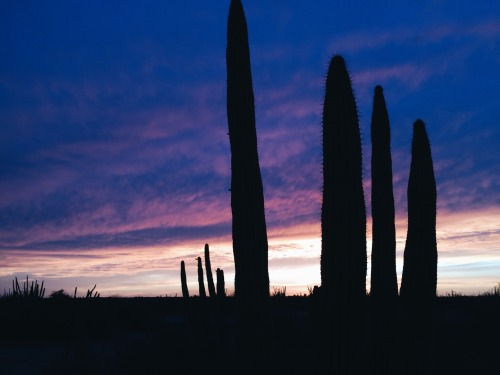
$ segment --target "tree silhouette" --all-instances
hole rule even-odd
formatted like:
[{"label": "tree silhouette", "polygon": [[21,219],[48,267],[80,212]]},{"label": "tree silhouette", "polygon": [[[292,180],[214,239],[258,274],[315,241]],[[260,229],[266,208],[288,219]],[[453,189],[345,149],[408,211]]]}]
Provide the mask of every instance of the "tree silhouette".
[{"label": "tree silhouette", "polygon": [[332,362],[327,366],[338,373],[356,373],[359,363],[359,348],[362,340],[364,312],[363,308],[366,291],[366,216],[362,182],[362,163],[360,135],[356,104],[344,59],[339,55],[332,57],[327,76],[323,112],[323,197],[321,223],[322,234],[321,265],[322,296],[325,300],[325,327],[328,343],[332,352],[325,354]]}]

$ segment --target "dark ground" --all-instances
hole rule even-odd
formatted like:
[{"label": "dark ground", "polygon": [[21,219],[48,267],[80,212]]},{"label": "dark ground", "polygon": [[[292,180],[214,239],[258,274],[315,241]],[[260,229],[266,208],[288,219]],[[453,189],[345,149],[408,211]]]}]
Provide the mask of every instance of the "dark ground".
[{"label": "dark ground", "polygon": [[[103,298],[85,299],[59,299],[27,300],[0,299],[0,374],[188,374],[200,372],[222,374],[228,373],[241,374],[253,363],[253,358],[238,357],[234,299],[228,298],[222,301],[196,298]],[[431,334],[424,341],[429,353],[432,374],[500,374],[500,297],[441,297],[436,300],[432,317],[433,324]],[[316,333],[322,327],[315,322],[317,305],[312,297],[276,297],[270,299],[269,318],[270,327],[262,343],[265,348],[265,369],[259,373],[286,374],[307,374],[317,372],[318,351]],[[394,360],[398,374],[409,373],[399,361],[400,354],[411,351],[412,340],[407,340],[408,330],[405,325],[407,311],[398,304],[395,309]],[[367,298],[366,333],[364,352],[360,353],[359,360],[364,362],[368,374],[374,372],[370,355],[373,346],[369,304]],[[418,362],[421,358],[411,358]]]}]

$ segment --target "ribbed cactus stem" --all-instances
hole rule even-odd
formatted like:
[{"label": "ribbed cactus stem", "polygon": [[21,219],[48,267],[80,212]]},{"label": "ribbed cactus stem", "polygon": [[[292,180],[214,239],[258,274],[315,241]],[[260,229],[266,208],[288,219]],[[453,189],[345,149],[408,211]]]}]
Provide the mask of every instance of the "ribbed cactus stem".
[{"label": "ribbed cactus stem", "polygon": [[261,301],[269,296],[268,249],[264,204],[263,188],[258,158],[254,103],[247,26],[242,4],[240,0],[231,0],[228,18],[226,59],[227,73],[227,111],[229,135],[231,151],[231,197],[233,248],[235,267],[235,297],[249,306],[257,306]]},{"label": "ribbed cactus stem", "polygon": [[366,269],[367,265],[366,244],[366,216],[362,180],[362,167],[361,146],[357,110],[350,79],[344,60],[341,56],[333,56],[327,76],[323,115],[323,188],[322,221],[321,277],[323,293],[333,298],[341,298],[349,300],[366,296]]},{"label": "ribbed cactus stem", "polygon": [[392,164],[390,144],[390,123],[382,87],[377,85],[374,92],[373,109],[371,123],[371,140],[372,146],[371,169],[372,179],[371,194],[372,216],[372,243],[371,266],[371,297],[384,300],[396,298],[398,294],[396,266],[395,214],[392,178]]},{"label": "ribbed cactus stem", "polygon": [[216,270],[217,286],[217,296],[220,298],[222,298],[226,296],[225,290],[225,286],[224,273],[222,269],[217,268]]},{"label": "ribbed cactus stem", "polygon": [[182,296],[185,298],[189,298],[189,292],[187,284],[186,272],[185,267],[185,262],[183,261],[181,261],[181,269],[180,274],[181,278],[181,282]]},{"label": "ribbed cactus stem", "polygon": [[337,55],[332,58],[327,76],[323,112],[323,195],[321,225],[322,233],[321,266],[322,298],[324,302],[323,343],[324,352],[322,357],[327,363],[323,365],[329,372],[342,374],[362,372],[359,357],[363,341],[364,303],[366,292],[366,274],[367,266],[366,243],[366,216],[362,180],[362,160],[360,134],[356,104],[349,75],[343,58]]},{"label": "ribbed cactus stem", "polygon": [[208,244],[205,244],[204,252],[205,262],[205,268],[207,276],[207,281],[208,285],[209,295],[212,298],[216,297],[216,291],[214,283],[213,276],[211,268],[211,263],[210,259],[209,246]]},{"label": "ribbed cactus stem", "polygon": [[199,292],[199,296],[204,298],[205,296],[206,298],[206,294],[204,282],[204,275],[202,265],[201,257],[197,257],[198,274]]},{"label": "ribbed cactus stem", "polygon": [[404,253],[404,263],[400,293],[402,298],[409,298],[413,300],[428,300],[435,297],[437,284],[437,252],[436,229],[436,205],[437,201],[436,186],[430,145],[425,126],[422,120],[417,120],[413,126],[412,155],[407,193],[408,207],[408,226],[406,243]]}]

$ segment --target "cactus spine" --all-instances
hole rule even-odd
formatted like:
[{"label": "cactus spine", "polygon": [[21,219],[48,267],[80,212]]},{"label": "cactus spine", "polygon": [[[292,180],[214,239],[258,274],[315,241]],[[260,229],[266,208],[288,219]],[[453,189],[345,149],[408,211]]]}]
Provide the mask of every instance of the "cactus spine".
[{"label": "cactus spine", "polygon": [[216,296],[216,292],[212,274],[210,257],[209,250],[209,245],[205,244],[204,252],[205,260],[205,268],[207,275],[207,279],[209,294],[210,297],[213,298]]},{"label": "cactus spine", "polygon": [[189,291],[187,285],[187,281],[185,267],[185,262],[183,261],[181,261],[181,270],[180,272],[181,280],[182,296],[185,298],[189,298]]},{"label": "cactus spine", "polygon": [[323,195],[321,224],[322,234],[321,267],[322,294],[325,300],[325,316],[324,327],[327,336],[325,344],[330,348],[324,356],[331,362],[325,365],[337,373],[357,373],[359,350],[362,340],[364,314],[363,309],[366,292],[366,216],[362,182],[362,163],[360,134],[356,104],[344,59],[337,55],[332,58],[327,76],[323,113]]},{"label": "cactus spine", "polygon": [[199,296],[202,297],[206,297],[206,294],[204,282],[204,277],[201,259],[201,257],[197,257],[198,276],[199,290]]},{"label": "cactus spine", "polygon": [[227,43],[226,56],[227,78],[227,112],[230,144],[231,148],[231,197],[233,248],[235,267],[235,297],[245,304],[251,306],[257,306],[261,301],[269,296],[268,249],[262,182],[258,157],[254,105],[247,26],[243,8],[240,0],[232,0],[230,5],[227,28]]},{"label": "cactus spine", "polygon": [[371,123],[371,131],[372,153],[371,163],[372,185],[371,189],[372,223],[371,286],[371,297],[385,300],[395,298],[398,294],[396,268],[395,214],[392,178],[392,165],[390,145],[390,125],[382,86],[376,86],[374,94],[373,109]]},{"label": "cactus spine", "polygon": [[429,300],[436,296],[437,278],[437,253],[436,230],[436,202],[437,198],[434,171],[430,145],[425,126],[422,120],[417,120],[413,126],[412,155],[407,193],[408,207],[408,226],[406,243],[404,253],[404,263],[400,293],[402,298],[410,298],[416,300]]}]

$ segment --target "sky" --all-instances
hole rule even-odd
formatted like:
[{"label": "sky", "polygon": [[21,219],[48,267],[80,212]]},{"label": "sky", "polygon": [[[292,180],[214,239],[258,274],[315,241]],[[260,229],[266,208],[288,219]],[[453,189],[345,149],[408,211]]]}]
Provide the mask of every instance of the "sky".
[{"label": "sky", "polygon": [[[205,242],[210,245],[212,269],[223,268],[229,294],[234,290],[230,195],[230,147],[227,132],[225,50],[229,1],[88,1],[0,1],[0,271],[0,293],[9,289],[14,277],[43,280],[47,291],[78,288],[80,296],[96,284],[101,296],[180,296],[180,261],[185,259],[190,293],[197,294],[196,257],[202,256]],[[274,1],[243,1],[248,25],[260,165],[263,182],[269,246],[270,290],[287,287],[287,295],[299,294],[320,283],[321,213],[322,176],[321,121],[325,77],[331,56],[339,53],[346,59],[357,101],[363,151],[364,186],[367,214],[368,286],[369,290],[371,239],[370,192],[370,125],[374,87],[382,84],[390,118],[397,239],[397,275],[401,279],[407,220],[406,193],[411,155],[412,123],[419,118],[425,122],[430,139],[437,185],[438,294],[488,292],[500,279],[500,165],[498,153],[500,134],[500,3],[496,1],[306,1],[302,0]]]}]

